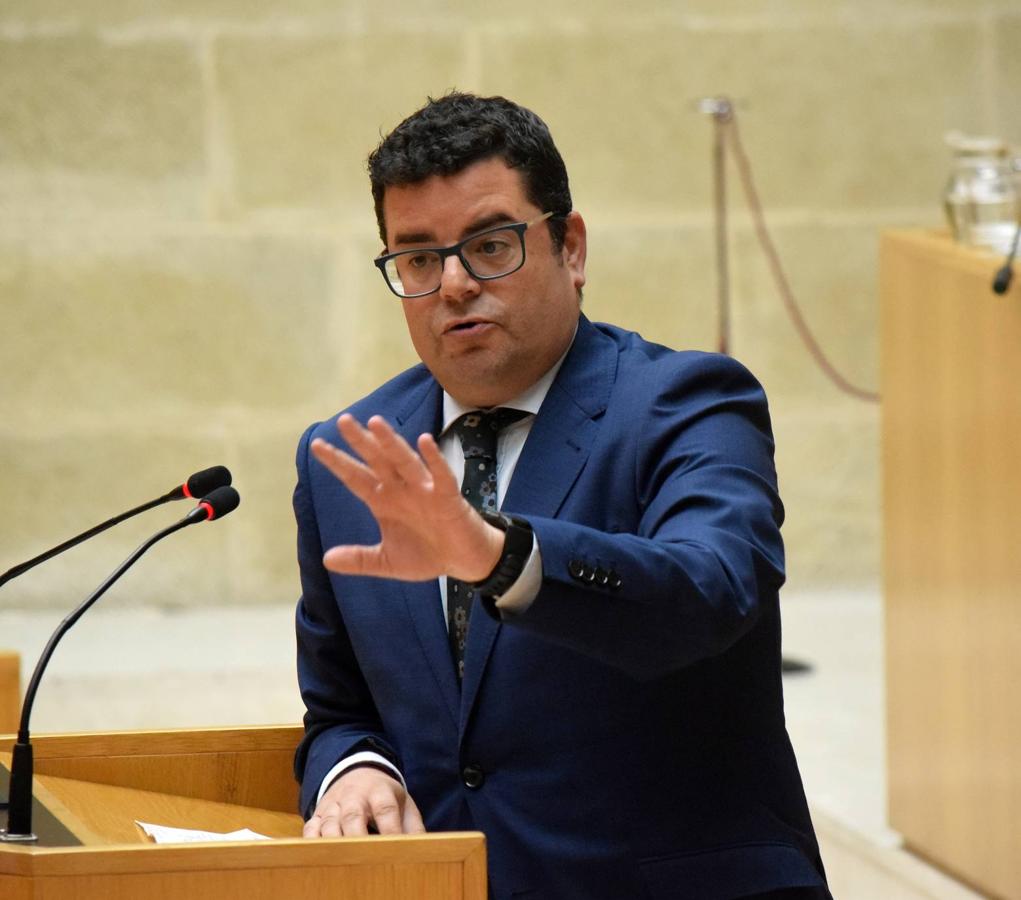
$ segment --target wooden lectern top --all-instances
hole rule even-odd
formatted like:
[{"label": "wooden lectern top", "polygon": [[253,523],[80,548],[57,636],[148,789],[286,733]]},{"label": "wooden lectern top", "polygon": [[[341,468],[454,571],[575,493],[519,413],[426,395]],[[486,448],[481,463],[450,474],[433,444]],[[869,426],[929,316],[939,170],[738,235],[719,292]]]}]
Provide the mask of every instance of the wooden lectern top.
[{"label": "wooden lectern top", "polygon": [[[83,843],[76,847],[0,846],[0,895],[7,900],[158,900],[206,898],[362,900],[484,900],[487,894],[484,837],[477,833],[451,833],[411,836],[303,840],[290,759],[302,733],[300,727],[262,728],[44,736],[35,740],[35,797]],[[275,840],[205,844],[152,844],[134,823],[136,819],[171,826],[224,833],[248,827]],[[13,738],[0,738],[0,759],[8,764]]]}]

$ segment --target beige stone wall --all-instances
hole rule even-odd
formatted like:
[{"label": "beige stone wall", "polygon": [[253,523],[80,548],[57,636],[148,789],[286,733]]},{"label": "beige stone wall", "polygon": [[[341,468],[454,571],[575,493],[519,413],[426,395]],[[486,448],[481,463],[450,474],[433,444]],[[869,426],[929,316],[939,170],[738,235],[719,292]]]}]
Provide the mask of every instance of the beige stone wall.
[{"label": "beige stone wall", "polygon": [[[807,318],[840,370],[863,387],[877,387],[876,261],[878,233],[885,226],[940,223],[939,197],[949,164],[940,136],[951,127],[1021,139],[1021,0],[757,0],[484,4],[442,0],[75,0],[2,0],[0,21],[0,570],[117,511],[161,493],[193,469],[222,462],[233,469],[244,504],[228,521],[185,531],[156,550],[111,595],[109,603],[211,604],[276,602],[296,595],[289,502],[294,441],[309,420],[325,417],[413,360],[398,307],[369,262],[378,249],[364,169],[364,155],[403,115],[450,87],[508,94],[545,116],[569,164],[577,204],[592,233],[586,311],[677,347],[712,348],[714,326],[709,123],[692,105],[702,95],[728,93],[740,100],[743,135],[777,241]],[[878,409],[838,394],[815,369],[786,318],[733,183],[734,352],[760,376],[771,395],[787,521],[790,582],[799,587],[872,583],[879,568]],[[145,536],[185,511],[180,504],[126,525],[3,589],[3,605],[65,607],[81,598]]]}]

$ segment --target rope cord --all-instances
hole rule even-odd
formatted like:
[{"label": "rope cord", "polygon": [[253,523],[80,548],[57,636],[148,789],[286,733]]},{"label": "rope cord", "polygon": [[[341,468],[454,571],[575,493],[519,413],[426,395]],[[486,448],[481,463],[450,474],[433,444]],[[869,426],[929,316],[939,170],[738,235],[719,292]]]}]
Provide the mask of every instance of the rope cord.
[{"label": "rope cord", "polygon": [[717,120],[717,128],[723,130],[733,155],[759,242],[765,254],[782,300],[799,336],[817,365],[836,387],[843,392],[858,399],[869,402],[880,402],[880,394],[854,385],[841,375],[830,361],[809,328],[794,296],[777,251],[767,228],[763,210],[754,181],[750,163],[741,141],[736,120],[736,114],[731,107],[728,116]]}]

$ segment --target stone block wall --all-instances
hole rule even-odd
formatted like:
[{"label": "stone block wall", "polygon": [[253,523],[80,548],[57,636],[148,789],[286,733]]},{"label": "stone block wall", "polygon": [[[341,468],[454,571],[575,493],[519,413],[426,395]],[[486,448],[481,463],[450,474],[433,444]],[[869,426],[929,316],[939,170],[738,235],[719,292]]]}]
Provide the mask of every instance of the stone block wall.
[{"label": "stone block wall", "polygon": [[[950,165],[941,135],[951,127],[1021,140],[1021,0],[771,0],[635,0],[626,7],[601,0],[559,6],[528,0],[502,6],[447,0],[148,0],[3,0],[0,14],[0,571],[109,515],[161,493],[195,469],[221,462],[232,468],[244,502],[230,520],[177,534],[128,575],[104,603],[179,605],[272,603],[297,595],[289,501],[294,443],[306,423],[329,415],[414,360],[399,307],[370,263],[379,249],[363,160],[382,134],[425,100],[453,88],[505,94],[535,108],[549,124],[569,165],[575,201],[591,229],[587,315],[621,324],[672,346],[711,349],[715,342],[710,122],[695,109],[698,98],[725,93],[737,98],[742,132],[776,241],[809,323],[841,372],[864,388],[878,388],[876,261],[879,231],[889,226],[940,224],[940,193]],[[792,583],[799,588],[874,584],[879,570],[878,407],[840,395],[815,368],[787,320],[732,176],[733,352],[760,376],[772,398]],[[3,604],[65,608],[87,594],[141,539],[186,510],[178,505],[127,524],[4,588]]]}]

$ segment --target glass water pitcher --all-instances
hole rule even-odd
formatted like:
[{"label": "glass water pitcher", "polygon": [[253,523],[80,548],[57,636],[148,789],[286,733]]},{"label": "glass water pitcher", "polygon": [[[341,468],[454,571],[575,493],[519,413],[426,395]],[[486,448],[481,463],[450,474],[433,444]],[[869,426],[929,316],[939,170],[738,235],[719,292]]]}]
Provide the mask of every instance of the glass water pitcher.
[{"label": "glass water pitcher", "polygon": [[1021,188],[1015,167],[1017,163],[1002,140],[988,137],[971,137],[953,131],[944,137],[954,153],[953,169],[944,194],[945,210],[954,237],[961,243],[1005,254],[1009,251],[1021,212]]}]

